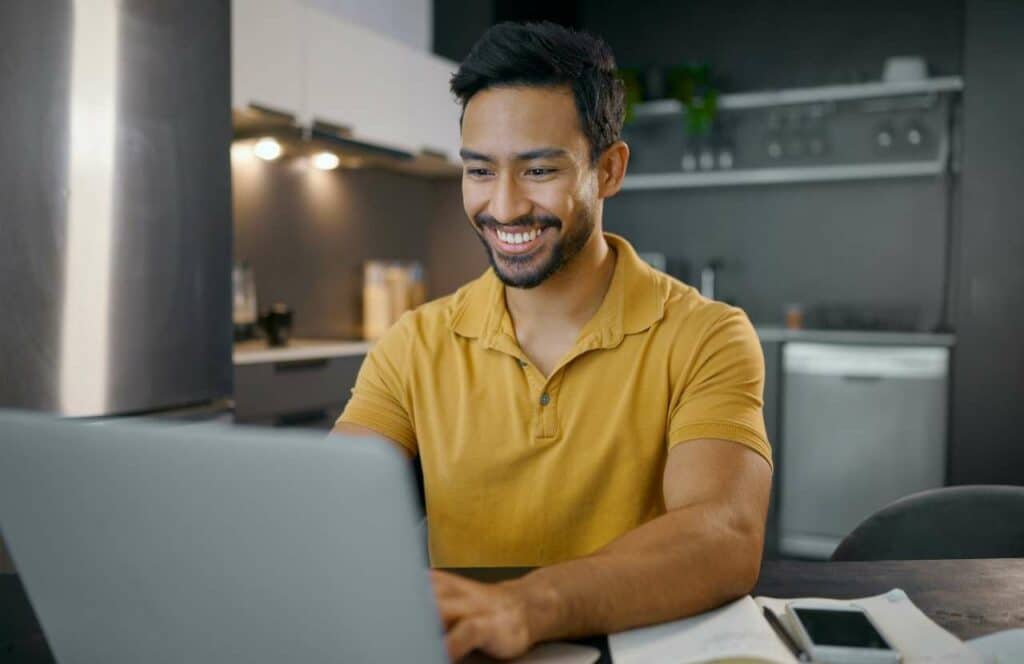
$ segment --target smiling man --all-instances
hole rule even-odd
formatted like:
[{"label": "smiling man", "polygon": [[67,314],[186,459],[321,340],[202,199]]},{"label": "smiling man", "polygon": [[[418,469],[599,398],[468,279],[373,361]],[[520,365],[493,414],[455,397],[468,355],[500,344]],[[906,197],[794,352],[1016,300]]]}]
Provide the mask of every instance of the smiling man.
[{"label": "smiling man", "polygon": [[368,355],[336,431],[382,436],[422,462],[433,567],[528,566],[539,569],[512,582],[487,586],[435,570],[433,581],[453,660],[476,648],[498,657],[513,657],[542,640],[616,631],[702,612],[750,591],[758,576],[771,478],[771,455],[762,415],[763,361],[757,335],[741,310],[702,298],[695,290],[645,265],[625,239],[602,232],[603,200],[620,191],[630,154],[622,139],[623,93],[610,49],[598,38],[547,24],[498,24],[480,39],[451,81],[462,108],[463,206],[492,266],[485,274],[453,294],[404,315]]}]

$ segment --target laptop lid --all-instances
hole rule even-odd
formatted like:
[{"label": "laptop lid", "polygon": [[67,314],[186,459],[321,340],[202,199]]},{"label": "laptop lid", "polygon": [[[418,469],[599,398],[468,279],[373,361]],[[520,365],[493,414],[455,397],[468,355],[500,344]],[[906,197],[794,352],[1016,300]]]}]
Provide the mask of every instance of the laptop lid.
[{"label": "laptop lid", "polygon": [[409,463],[387,444],[369,439],[207,425],[183,427],[153,423],[88,424],[23,413],[0,412],[0,527],[55,657],[62,662],[401,662],[446,662],[441,629],[431,591]]}]

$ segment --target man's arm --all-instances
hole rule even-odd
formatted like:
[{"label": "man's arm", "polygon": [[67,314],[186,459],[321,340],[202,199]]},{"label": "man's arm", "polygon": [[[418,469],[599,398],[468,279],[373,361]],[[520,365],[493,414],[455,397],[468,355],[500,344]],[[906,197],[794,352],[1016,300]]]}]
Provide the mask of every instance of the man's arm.
[{"label": "man's arm", "polygon": [[412,452],[405,446],[369,428],[345,422],[338,422],[332,430],[331,434],[339,434],[366,437],[375,437],[386,441],[401,451],[408,458],[413,458]]},{"label": "man's arm", "polygon": [[539,641],[619,631],[636,626],[676,619],[708,610],[750,592],[756,581],[760,566],[772,471],[764,459],[746,446],[724,440],[702,439],[677,444],[669,453],[663,478],[663,490],[667,513],[629,532],[591,556],[539,569],[517,580],[495,585],[481,584],[441,572],[433,572],[435,591],[446,628],[449,653],[455,661],[476,648],[498,657],[515,657]]}]

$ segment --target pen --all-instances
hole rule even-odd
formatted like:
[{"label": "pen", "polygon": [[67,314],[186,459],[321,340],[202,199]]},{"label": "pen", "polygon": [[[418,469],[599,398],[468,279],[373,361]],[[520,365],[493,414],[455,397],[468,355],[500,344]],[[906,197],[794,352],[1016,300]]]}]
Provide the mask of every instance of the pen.
[{"label": "pen", "polygon": [[804,662],[810,662],[811,659],[807,652],[800,647],[786,629],[773,611],[768,606],[764,606],[763,610],[765,618],[772,627],[779,637],[799,661]]}]

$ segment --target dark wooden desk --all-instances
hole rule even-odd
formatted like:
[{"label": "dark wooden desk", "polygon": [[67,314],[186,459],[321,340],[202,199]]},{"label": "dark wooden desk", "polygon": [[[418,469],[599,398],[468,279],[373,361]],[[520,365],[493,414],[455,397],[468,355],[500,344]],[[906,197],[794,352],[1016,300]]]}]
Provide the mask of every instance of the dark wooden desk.
[{"label": "dark wooden desk", "polygon": [[754,595],[779,597],[821,596],[845,599],[879,594],[894,588],[901,588],[919,608],[935,622],[961,639],[965,640],[1012,628],[1024,628],[1024,559],[987,559],[982,560],[896,561],[817,563],[813,562],[765,561]]},{"label": "dark wooden desk", "polygon": [[[753,594],[780,597],[816,596],[840,598],[862,597],[882,593],[892,588],[902,588],[919,608],[934,621],[960,638],[967,639],[1010,628],[1024,628],[1024,559],[850,562],[837,563],[821,562],[766,561]],[[38,625],[16,576],[0,574],[0,661],[41,663],[52,661]],[[521,568],[453,569],[463,575],[485,581],[496,581],[516,577],[529,570]],[[596,637],[583,641],[602,649],[602,662],[609,662],[606,638]]]},{"label": "dark wooden desk", "polygon": [[[1011,628],[1024,628],[1024,559],[992,559],[982,560],[844,562],[765,561],[753,595],[785,598],[813,596],[846,599],[881,594],[893,588],[901,588],[920,609],[939,625],[964,640]],[[517,577],[528,571],[524,568],[464,569],[451,570],[478,580],[493,582]],[[602,649],[601,663],[611,662],[606,638],[598,637],[579,641]]]}]

